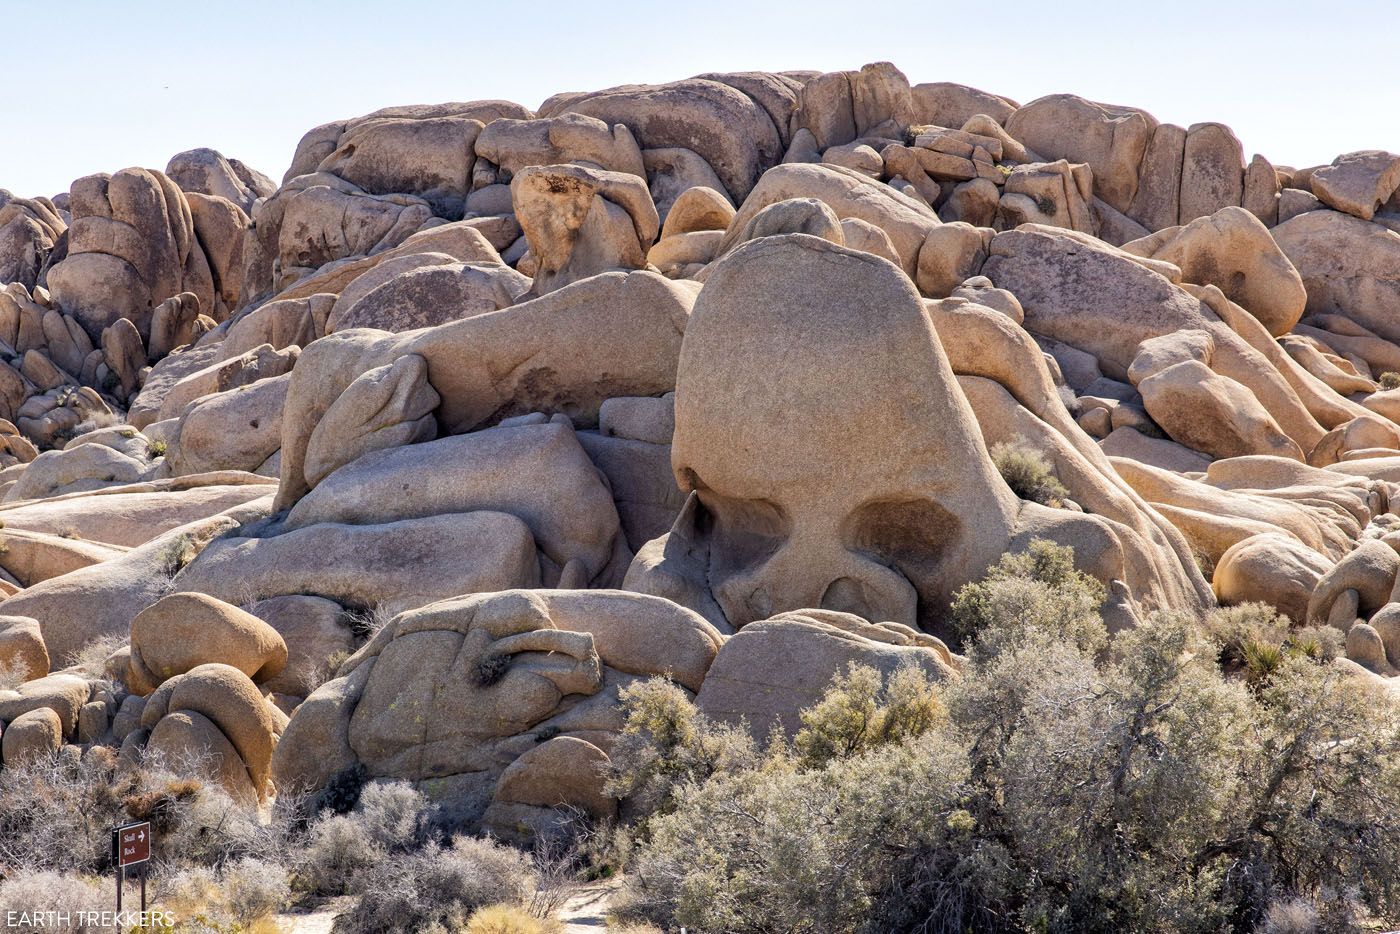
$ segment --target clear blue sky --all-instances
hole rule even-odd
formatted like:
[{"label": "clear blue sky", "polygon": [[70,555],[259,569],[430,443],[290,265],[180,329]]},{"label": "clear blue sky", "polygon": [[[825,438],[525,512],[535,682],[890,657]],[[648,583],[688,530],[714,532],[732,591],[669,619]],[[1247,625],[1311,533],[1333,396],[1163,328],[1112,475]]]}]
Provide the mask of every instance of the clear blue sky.
[{"label": "clear blue sky", "polygon": [[1143,107],[1162,120],[1183,124],[1215,119],[1233,126],[1249,154],[1258,151],[1278,163],[1308,166],[1361,147],[1400,151],[1400,68],[1394,54],[1396,6],[1387,0],[1315,2],[1011,2],[737,2],[438,2],[324,2],[97,0],[0,1],[0,24],[7,36],[6,85],[0,99],[0,186],[25,195],[57,193],[80,175],[138,165],[162,168],[177,151],[205,145],[241,159],[279,180],[302,133],[314,125],[395,104],[503,97],[534,107],[552,92],[679,78],[710,70],[844,69],[879,60],[894,61],[914,82],[952,79],[1024,101],[1064,90],[1099,100]]}]

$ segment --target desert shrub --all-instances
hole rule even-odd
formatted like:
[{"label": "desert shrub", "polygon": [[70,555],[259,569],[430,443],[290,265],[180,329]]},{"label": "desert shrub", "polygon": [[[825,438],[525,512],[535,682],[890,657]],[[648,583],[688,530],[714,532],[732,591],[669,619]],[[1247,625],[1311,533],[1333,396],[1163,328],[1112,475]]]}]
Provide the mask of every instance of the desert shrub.
[{"label": "desert shrub", "polygon": [[1400,373],[1393,371],[1386,371],[1381,374],[1378,381],[1380,385],[1383,389],[1390,390],[1400,388]]},{"label": "desert shrub", "polygon": [[288,902],[290,894],[285,871],[277,864],[245,857],[219,871],[206,867],[188,867],[157,877],[155,904],[175,917],[174,934],[259,934],[263,931],[273,934],[278,930],[270,919]]},{"label": "desert shrub", "polygon": [[405,782],[369,783],[363,787],[353,810],[345,814],[327,813],[316,819],[309,826],[304,843],[294,860],[296,886],[301,890],[318,895],[340,895],[358,892],[367,877],[380,875],[387,860],[426,841],[431,811],[424,796]]},{"label": "desert shrub", "polygon": [[295,881],[298,888],[311,894],[328,896],[352,893],[360,873],[378,867],[388,855],[370,836],[364,825],[349,815],[329,815],[313,824],[295,866]]},{"label": "desert shrub", "polygon": [[980,582],[965,585],[957,591],[950,611],[953,629],[985,656],[1018,644],[1030,633],[1039,632],[1069,640],[1084,652],[1098,652],[1106,643],[1106,631],[1097,612],[1106,594],[1102,583],[1074,568],[1072,548],[1035,538],[1021,554],[1005,554]]},{"label": "desert shrub", "polygon": [[921,735],[940,722],[946,714],[936,687],[925,672],[914,666],[901,667],[886,680],[873,668],[852,664],[847,672],[837,678],[819,703],[801,713],[803,726],[793,739],[801,767],[821,767],[834,759],[847,758],[890,743],[903,742]]},{"label": "desert shrub", "polygon": [[17,658],[7,663],[0,663],[0,690],[13,690],[34,677],[29,665]]},{"label": "desert shrub", "polygon": [[674,812],[652,819],[650,838],[640,844],[629,869],[630,886],[615,908],[624,917],[703,930],[832,932],[856,930],[871,911],[874,898],[900,850],[937,833],[948,819],[963,767],[957,746],[927,734],[909,743],[884,746],[866,754],[835,760],[822,769],[800,769],[773,760],[736,772],[720,772],[703,784],[686,786]]},{"label": "desert shrub", "polygon": [[1331,626],[1292,628],[1292,622],[1267,604],[1253,602],[1213,610],[1205,616],[1202,628],[1205,635],[1218,651],[1220,665],[1226,674],[1240,674],[1253,688],[1262,685],[1272,677],[1287,657],[1298,653],[1319,661],[1330,661],[1344,654],[1344,635]]},{"label": "desert shrub", "polygon": [[1059,506],[1069,495],[1067,488],[1058,480],[1049,462],[1039,451],[1022,441],[998,443],[992,447],[990,454],[993,462],[1007,485],[1018,498],[1049,506]]},{"label": "desert shrub", "polygon": [[[982,582],[959,593],[955,606],[971,639],[963,677],[938,688],[945,712],[922,730],[883,744],[864,741],[881,697],[867,677],[848,672],[804,719],[824,724],[805,739],[671,785],[669,810],[653,815],[631,856],[628,887],[614,909],[623,918],[704,930],[822,932],[1362,930],[1400,921],[1400,713],[1367,683],[1330,664],[1336,638],[1320,631],[1292,630],[1272,610],[1255,606],[1216,612],[1206,621],[1162,613],[1110,638],[1093,610],[1103,590],[1077,575],[1065,549],[1039,542],[1022,555],[1003,559]],[[709,727],[673,697],[666,717],[694,737]]]},{"label": "desert shrub", "polygon": [[46,912],[67,913],[70,924],[55,923],[53,916],[38,923],[20,924],[17,919],[14,929],[19,931],[48,930],[79,932],[96,932],[105,928],[82,921],[88,914],[112,910],[111,889],[92,878],[49,871],[21,871],[0,879],[0,918],[7,911],[37,913]]},{"label": "desert shrub", "polygon": [[246,857],[224,869],[222,883],[230,914],[238,922],[245,925],[275,913],[289,901],[290,889],[286,872],[280,865],[250,857]]},{"label": "desert shrub", "polygon": [[478,910],[471,915],[465,927],[466,934],[558,934],[563,927],[555,920],[534,918],[530,913],[516,906],[508,905],[492,905]]},{"label": "desert shrub", "polygon": [[337,917],[333,930],[338,934],[416,934],[436,925],[450,932],[463,931],[472,913],[483,906],[503,903],[518,904],[528,895],[531,879],[529,859],[517,851],[488,840],[460,837],[444,848],[433,842],[416,851],[398,856],[382,865],[376,873],[373,886],[366,888],[354,906]]},{"label": "desert shrub", "polygon": [[619,694],[626,718],[624,726],[610,755],[607,794],[629,798],[640,813],[649,815],[670,810],[680,787],[700,782],[717,772],[737,769],[757,758],[756,748],[746,731],[712,723],[700,715],[683,690],[669,680],[657,677],[622,688]]}]

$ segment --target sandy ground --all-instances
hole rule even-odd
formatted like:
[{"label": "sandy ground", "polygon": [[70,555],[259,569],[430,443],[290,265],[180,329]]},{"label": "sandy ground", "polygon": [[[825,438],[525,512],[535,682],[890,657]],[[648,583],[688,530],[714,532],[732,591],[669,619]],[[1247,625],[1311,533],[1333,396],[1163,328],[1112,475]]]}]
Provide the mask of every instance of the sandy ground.
[{"label": "sandy ground", "polygon": [[[567,899],[558,916],[564,923],[565,934],[594,934],[608,929],[606,914],[611,898],[621,886],[620,880],[612,879],[579,886]],[[330,934],[335,917],[346,905],[331,903],[311,911],[279,914],[275,919],[284,934]]]}]

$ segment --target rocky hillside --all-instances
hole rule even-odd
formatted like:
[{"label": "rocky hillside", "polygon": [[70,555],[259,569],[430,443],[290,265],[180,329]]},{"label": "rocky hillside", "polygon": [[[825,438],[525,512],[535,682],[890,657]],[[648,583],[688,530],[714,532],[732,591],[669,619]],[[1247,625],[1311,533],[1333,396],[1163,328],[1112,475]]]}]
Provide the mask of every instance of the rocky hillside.
[{"label": "rocky hillside", "polygon": [[400,106],[310,129],[281,184],[211,149],[179,153],[167,166],[85,176],[55,198],[0,195],[0,591],[0,747],[5,765],[46,754],[83,758],[98,746],[198,758],[209,777],[249,804],[356,774],[412,781],[474,828],[526,840],[570,806],[600,818],[619,813],[599,774],[621,726],[617,691],[641,678],[668,677],[715,720],[788,728],[850,662],[958,679],[965,663],[947,621],[953,593],[1037,538],[1072,546],[1078,567],[1107,586],[1102,614],[1114,630],[1140,625],[1151,613],[1263,600],[1300,625],[1330,624],[1346,633],[1345,671],[1388,687],[1400,666],[1400,519],[1392,509],[1400,462],[1400,155],[1367,150],[1301,169],[1250,158],[1226,125],[1164,125],[1142,110],[1058,94],[1024,104],[955,83],[916,84],[882,62],[849,72],[734,73],[552,96],[535,110],[505,100]]}]

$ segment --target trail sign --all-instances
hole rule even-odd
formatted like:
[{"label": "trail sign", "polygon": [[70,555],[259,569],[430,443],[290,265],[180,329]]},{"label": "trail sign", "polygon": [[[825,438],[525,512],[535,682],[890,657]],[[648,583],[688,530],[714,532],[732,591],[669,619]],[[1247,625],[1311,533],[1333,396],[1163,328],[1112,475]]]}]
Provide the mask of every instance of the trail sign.
[{"label": "trail sign", "polygon": [[150,822],[144,821],[119,827],[114,830],[114,846],[117,866],[120,868],[145,862],[150,859],[151,843]]}]

